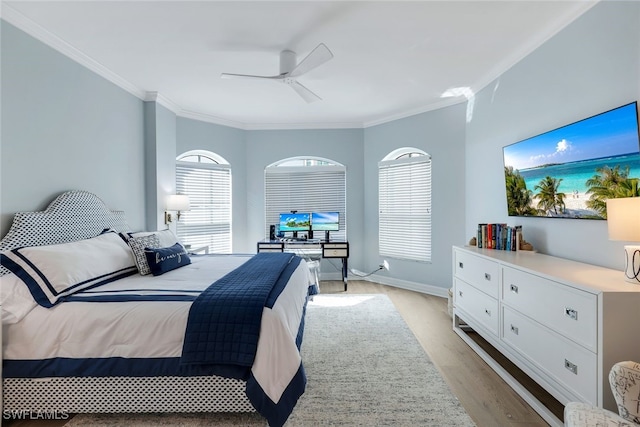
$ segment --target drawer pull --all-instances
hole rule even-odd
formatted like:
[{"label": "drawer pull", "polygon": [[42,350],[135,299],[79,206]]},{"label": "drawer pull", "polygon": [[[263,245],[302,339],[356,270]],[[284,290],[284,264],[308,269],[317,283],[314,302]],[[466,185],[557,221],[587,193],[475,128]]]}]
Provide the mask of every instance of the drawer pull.
[{"label": "drawer pull", "polygon": [[513,325],[512,326],[511,324],[510,329],[514,334],[518,335],[519,333],[519,331],[518,327],[517,327]]},{"label": "drawer pull", "polygon": [[460,269],[464,268],[463,262],[459,262],[459,268],[462,268]]},{"label": "drawer pull", "polygon": [[577,375],[578,371],[578,366],[575,364],[574,364],[566,359],[565,358],[564,364],[565,368],[574,374]]},{"label": "drawer pull", "polygon": [[490,316],[491,316],[491,311],[487,309],[485,309],[485,313]]},{"label": "drawer pull", "polygon": [[491,275],[489,273],[485,273],[484,275],[485,279],[490,281],[491,279]]},{"label": "drawer pull", "polygon": [[511,284],[510,287],[511,292],[516,293],[517,295],[518,291],[518,286]]},{"label": "drawer pull", "polygon": [[462,291],[458,291],[459,296],[462,297],[463,296],[463,292]]},{"label": "drawer pull", "polygon": [[565,315],[574,320],[578,320],[578,314],[577,310],[572,309],[568,307],[565,307]]}]

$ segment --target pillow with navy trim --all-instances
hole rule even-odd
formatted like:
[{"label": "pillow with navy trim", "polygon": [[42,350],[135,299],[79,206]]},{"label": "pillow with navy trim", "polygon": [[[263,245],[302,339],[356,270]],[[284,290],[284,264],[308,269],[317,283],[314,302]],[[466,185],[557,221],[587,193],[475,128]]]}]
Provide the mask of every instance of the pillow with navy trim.
[{"label": "pillow with navy trim", "polygon": [[38,306],[28,288],[21,279],[12,273],[8,273],[0,278],[0,301],[2,305],[1,312],[2,324],[11,324],[19,322],[23,318],[34,308]]},{"label": "pillow with navy trim", "polygon": [[128,239],[127,243],[132,249],[136,265],[140,274],[143,275],[147,275],[151,273],[145,254],[145,248],[159,248],[160,244],[158,236],[154,234],[147,235]]},{"label": "pillow with navy trim", "polygon": [[146,258],[152,274],[156,276],[160,275],[172,270],[191,264],[191,261],[185,248],[181,244],[177,243],[171,247],[154,249],[147,248],[145,251]]},{"label": "pillow with navy trim", "polygon": [[127,242],[129,238],[128,234],[122,232],[118,232],[115,230],[111,228],[106,228],[99,234],[103,234],[111,232],[114,233],[118,234],[121,239],[126,242]]},{"label": "pillow with navy trim", "polygon": [[44,307],[51,307],[71,294],[107,283],[136,273],[136,268],[130,247],[115,233],[106,233],[89,239],[53,245],[19,248],[4,252],[0,256],[1,263],[25,283],[37,303]]}]

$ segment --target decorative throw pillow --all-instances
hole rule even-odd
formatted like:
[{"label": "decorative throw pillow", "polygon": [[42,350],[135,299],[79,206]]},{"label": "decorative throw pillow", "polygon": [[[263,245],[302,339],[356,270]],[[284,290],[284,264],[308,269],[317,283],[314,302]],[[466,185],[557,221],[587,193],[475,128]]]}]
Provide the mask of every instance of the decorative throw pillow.
[{"label": "decorative throw pillow", "polygon": [[145,248],[156,248],[160,247],[159,238],[154,234],[132,238],[130,238],[127,242],[133,251],[135,262],[139,272],[142,275],[146,275],[151,273],[145,254]]},{"label": "decorative throw pillow", "polygon": [[152,248],[145,249],[146,258],[152,274],[157,276],[192,263],[185,248],[181,244],[177,243],[175,245],[166,248],[150,249]]},{"label": "decorative throw pillow", "polygon": [[166,229],[153,232],[148,232],[144,231],[138,232],[131,232],[127,234],[131,238],[146,236],[153,234],[157,235],[160,242],[159,247],[168,247],[172,246],[176,243],[180,243],[179,239],[175,235],[170,229]]}]

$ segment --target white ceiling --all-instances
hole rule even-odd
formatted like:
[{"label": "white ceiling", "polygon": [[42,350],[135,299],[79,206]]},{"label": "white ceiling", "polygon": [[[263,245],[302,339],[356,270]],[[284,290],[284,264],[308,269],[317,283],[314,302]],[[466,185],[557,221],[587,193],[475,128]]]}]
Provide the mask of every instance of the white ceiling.
[{"label": "white ceiling", "polygon": [[[443,91],[455,87],[468,87],[477,92],[592,6],[595,1],[351,1],[300,1],[2,1],[2,18],[87,66],[142,99],[156,99],[179,115],[246,129],[365,127],[459,102],[465,98],[441,98]],[[322,101],[307,104],[288,86],[269,81],[220,79],[220,73],[275,75],[279,73],[279,52],[285,49],[294,50],[301,61],[318,43],[324,43],[335,54],[333,59],[299,78],[299,82],[320,96]]]}]

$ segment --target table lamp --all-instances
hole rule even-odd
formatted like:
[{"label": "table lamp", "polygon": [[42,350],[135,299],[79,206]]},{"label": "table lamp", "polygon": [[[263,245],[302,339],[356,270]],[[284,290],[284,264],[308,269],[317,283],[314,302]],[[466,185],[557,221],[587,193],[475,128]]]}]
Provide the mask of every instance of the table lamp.
[{"label": "table lamp", "polygon": [[[640,242],[640,197],[630,197],[626,198],[619,198],[609,199],[606,201],[608,230],[609,240],[615,240],[633,242]],[[626,281],[638,284],[640,284],[640,245],[624,245],[625,257],[625,275]]]}]

